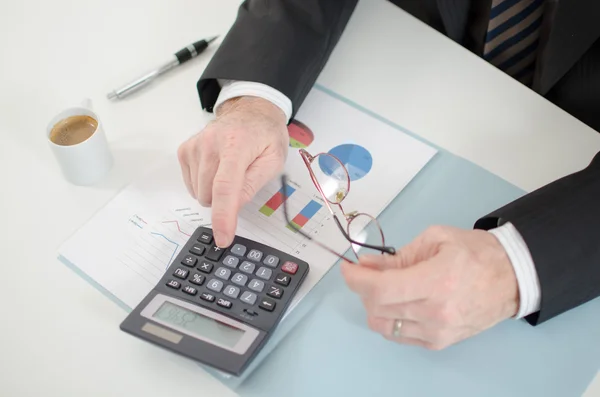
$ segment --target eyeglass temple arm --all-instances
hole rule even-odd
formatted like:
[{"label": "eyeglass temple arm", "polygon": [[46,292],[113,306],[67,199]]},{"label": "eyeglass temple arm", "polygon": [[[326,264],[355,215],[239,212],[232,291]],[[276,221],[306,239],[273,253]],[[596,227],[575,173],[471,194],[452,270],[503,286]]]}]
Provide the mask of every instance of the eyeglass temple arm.
[{"label": "eyeglass temple arm", "polygon": [[388,246],[377,246],[359,242],[354,240],[350,237],[342,226],[341,223],[336,215],[333,216],[335,222],[343,235],[344,235],[346,239],[352,243],[363,247],[372,249],[384,252],[389,254],[394,255],[396,252],[395,248]]}]

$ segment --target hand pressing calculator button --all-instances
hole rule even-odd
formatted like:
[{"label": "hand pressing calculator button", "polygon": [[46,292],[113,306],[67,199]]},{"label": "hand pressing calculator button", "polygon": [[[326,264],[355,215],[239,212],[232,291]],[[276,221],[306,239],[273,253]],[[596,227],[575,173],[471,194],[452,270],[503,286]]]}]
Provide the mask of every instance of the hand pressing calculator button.
[{"label": "hand pressing calculator button", "polygon": [[275,330],[309,271],[309,265],[300,259],[267,245],[236,235],[230,247],[222,249],[214,245],[213,231],[206,227],[198,227],[168,266],[174,266],[165,272],[159,281],[119,326],[123,331],[234,376],[240,376],[258,354]]},{"label": "hand pressing calculator button", "polygon": [[222,255],[224,250],[223,249],[216,246],[212,246],[208,251],[206,255],[206,259],[213,261],[219,261]]}]

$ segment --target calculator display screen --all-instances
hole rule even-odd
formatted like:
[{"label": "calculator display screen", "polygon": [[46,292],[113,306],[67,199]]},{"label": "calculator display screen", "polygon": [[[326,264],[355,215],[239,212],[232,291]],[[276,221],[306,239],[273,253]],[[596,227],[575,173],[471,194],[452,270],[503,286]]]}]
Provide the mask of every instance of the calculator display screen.
[{"label": "calculator display screen", "polygon": [[230,347],[234,347],[240,340],[245,333],[245,331],[190,310],[183,308],[166,300],[152,316],[165,322],[184,329],[199,336]]}]

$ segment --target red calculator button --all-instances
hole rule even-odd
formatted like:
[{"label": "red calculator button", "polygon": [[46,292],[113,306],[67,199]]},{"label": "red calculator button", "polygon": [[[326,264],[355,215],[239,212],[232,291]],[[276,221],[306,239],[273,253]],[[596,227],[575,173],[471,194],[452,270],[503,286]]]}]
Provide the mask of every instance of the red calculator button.
[{"label": "red calculator button", "polygon": [[296,263],[287,261],[281,268],[282,271],[293,275],[294,274],[296,273],[298,269],[298,265]]}]

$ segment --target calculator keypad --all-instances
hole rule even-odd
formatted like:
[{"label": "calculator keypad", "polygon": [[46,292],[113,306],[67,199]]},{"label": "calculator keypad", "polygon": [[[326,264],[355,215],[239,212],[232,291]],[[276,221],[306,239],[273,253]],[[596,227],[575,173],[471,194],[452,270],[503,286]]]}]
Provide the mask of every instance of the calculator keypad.
[{"label": "calculator keypad", "polygon": [[223,291],[224,294],[234,299],[238,297],[240,290],[239,288],[231,285],[228,285]]},{"label": "calculator keypad", "polygon": [[211,290],[216,292],[220,292],[221,291],[223,286],[223,282],[219,280],[215,279],[211,279],[207,285],[207,288]]},{"label": "calculator keypad", "polygon": [[243,261],[239,268],[240,271],[250,274],[253,274],[254,270],[256,266],[254,263],[247,261]]},{"label": "calculator keypad", "polygon": [[284,305],[294,292],[285,293],[287,288],[297,287],[292,282],[299,270],[298,264],[288,260],[283,255],[279,256],[252,247],[252,244],[235,243],[231,247],[224,249],[215,246],[212,234],[202,230],[190,244],[179,263],[165,281],[167,286],[193,298],[216,305],[224,309],[242,312],[247,316],[253,317],[266,312],[273,312],[278,304]]},{"label": "calculator keypad", "polygon": [[215,272],[215,276],[216,276],[224,280],[229,280],[229,276],[231,275],[231,270],[223,267],[219,267]]},{"label": "calculator keypad", "polygon": [[272,274],[272,270],[265,267],[260,267],[256,273],[257,276],[265,280],[269,280]]},{"label": "calculator keypad", "polygon": [[263,264],[272,268],[276,268],[279,263],[279,258],[273,255],[268,255],[263,262]]},{"label": "calculator keypad", "polygon": [[175,277],[186,280],[189,271],[181,268],[177,268],[173,274]]},{"label": "calculator keypad", "polygon": [[203,261],[198,268],[200,271],[206,273],[210,273],[212,270],[214,266],[213,264],[209,262]]},{"label": "calculator keypad", "polygon": [[194,273],[190,279],[189,281],[194,284],[199,285],[199,286],[203,284],[205,280],[205,276],[202,275],[198,273]]},{"label": "calculator keypad", "polygon": [[209,260],[214,261],[219,261],[222,255],[224,250],[223,249],[216,246],[212,246],[210,250],[209,249],[205,257]]},{"label": "calculator keypad", "polygon": [[186,266],[191,267],[193,268],[197,263],[197,258],[191,255],[186,255],[182,261],[181,263]]},{"label": "calculator keypad", "polygon": [[244,291],[240,298],[241,301],[250,305],[252,305],[256,302],[257,296],[257,295],[253,293],[248,291]]},{"label": "calculator keypad", "polygon": [[227,255],[223,261],[223,264],[227,266],[232,268],[236,268],[239,262],[239,258],[236,257],[231,255]]},{"label": "calculator keypad", "polygon": [[245,255],[247,248],[243,245],[239,244],[235,244],[231,249],[231,253],[238,256],[242,257]]},{"label": "calculator keypad", "polygon": [[248,288],[252,289],[253,291],[260,292],[264,289],[264,282],[256,279],[252,279],[248,285]]},{"label": "calculator keypad", "polygon": [[263,255],[264,254],[260,251],[256,249],[253,249],[248,253],[247,258],[252,260],[255,261],[260,261]]},{"label": "calculator keypad", "polygon": [[231,279],[232,282],[236,284],[241,286],[245,286],[248,279],[248,276],[244,274],[238,273],[236,273]]}]

